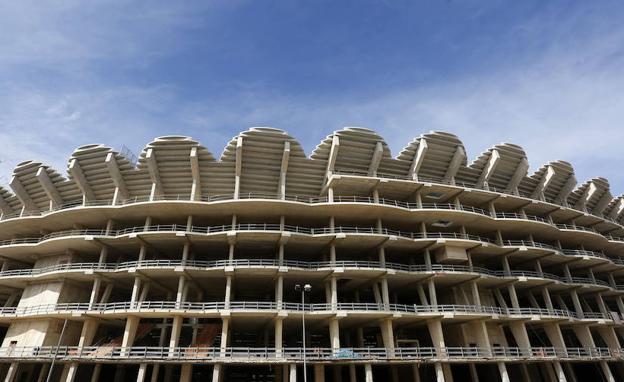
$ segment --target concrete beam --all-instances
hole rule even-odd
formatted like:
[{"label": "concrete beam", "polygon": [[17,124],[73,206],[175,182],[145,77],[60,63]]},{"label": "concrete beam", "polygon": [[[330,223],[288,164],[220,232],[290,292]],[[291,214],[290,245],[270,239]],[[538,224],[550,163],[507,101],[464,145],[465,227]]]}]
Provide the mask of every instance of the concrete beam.
[{"label": "concrete beam", "polygon": [[242,164],[243,156],[242,158],[243,142],[243,137],[239,135],[237,139],[236,150],[235,175],[234,199],[238,199],[240,192],[240,184],[242,173]]},{"label": "concrete beam", "polygon": [[190,194],[191,200],[201,200],[201,183],[199,165],[198,157],[197,152],[197,147],[191,147],[190,158],[192,178],[191,195]]},{"label": "concrete beam", "polygon": [[459,168],[466,156],[466,154],[462,146],[458,146],[451,160],[444,177],[444,182],[450,182],[454,184],[456,175],[459,169]]},{"label": "concrete beam", "polygon": [[162,184],[158,168],[155,152],[153,148],[148,148],[146,155],[146,159],[148,170],[153,186],[153,191],[151,197],[155,196],[154,193],[158,195],[163,195],[164,193],[162,188]]},{"label": "concrete beam", "polygon": [[535,189],[531,195],[531,198],[534,199],[543,200],[545,196],[545,191],[550,184],[555,174],[555,171],[553,167],[549,165],[546,171],[540,180],[538,184]]},{"label": "concrete beam", "polygon": [[277,193],[280,199],[284,199],[286,194],[286,180],[289,162],[290,152],[290,142],[285,140],[280,170],[280,175]]},{"label": "concrete beam", "polygon": [[428,145],[425,138],[421,138],[419,142],[419,146],[411,164],[408,174],[409,178],[416,181],[418,180],[418,172],[421,166],[428,148]]},{"label": "concrete beam", "polygon": [[126,187],[124,179],[121,173],[116,159],[113,152],[107,154],[105,161],[105,164],[108,170],[112,180],[117,190],[118,195],[127,200],[130,196]]},{"label": "concrete beam", "polygon": [[518,193],[518,186],[522,180],[528,173],[529,165],[527,158],[523,158],[518,164],[514,173],[507,187],[506,192],[513,193]]},{"label": "concrete beam", "polygon": [[338,135],[334,135],[332,141],[332,143],[328,159],[326,170],[326,179],[327,179],[333,174],[336,161],[340,144]]},{"label": "concrete beam", "polygon": [[370,162],[368,172],[368,176],[377,176],[377,172],[383,153],[383,146],[381,142],[377,142],[375,148],[373,155]]},{"label": "concrete beam", "polygon": [[476,187],[479,188],[483,187],[489,180],[493,174],[497,167],[500,162],[500,155],[498,150],[493,150],[476,183]]},{"label": "concrete beam", "polygon": [[572,191],[576,185],[577,183],[576,179],[574,175],[570,175],[570,176],[558,194],[555,201],[558,202],[563,205],[567,205],[567,198]]},{"label": "concrete beam", "polygon": [[1,195],[0,197],[0,213],[4,215],[8,215],[13,213],[14,211],[5,200]]},{"label": "concrete beam", "polygon": [[617,220],[621,218],[623,213],[624,213],[624,197],[620,197],[616,205],[610,212],[608,217],[613,220]]},{"label": "concrete beam", "polygon": [[612,198],[611,194],[609,192],[605,191],[601,198],[599,199],[593,209],[592,208],[592,213],[597,214],[595,215],[600,215],[608,205],[611,202]]},{"label": "concrete beam", "polygon": [[91,201],[96,199],[94,194],[84,175],[84,174],[77,160],[75,158],[70,161],[69,168],[69,173],[71,174],[74,181],[80,189],[83,194],[83,196],[87,201]]},{"label": "concrete beam", "polygon": [[64,203],[56,187],[53,183],[44,167],[39,167],[39,168],[36,174],[36,177],[44,190],[49,199],[57,206],[60,206]]}]

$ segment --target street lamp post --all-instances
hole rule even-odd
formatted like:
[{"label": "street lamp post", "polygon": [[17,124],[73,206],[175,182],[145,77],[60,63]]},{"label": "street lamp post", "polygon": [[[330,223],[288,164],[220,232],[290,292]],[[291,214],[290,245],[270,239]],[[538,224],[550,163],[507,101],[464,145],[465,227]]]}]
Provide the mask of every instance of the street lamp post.
[{"label": "street lamp post", "polygon": [[303,357],[303,368],[304,382],[307,382],[307,372],[306,351],[306,341],[305,318],[305,293],[307,292],[309,293],[312,289],[311,284],[306,284],[302,286],[299,284],[295,284],[295,291],[301,291],[302,315],[302,335]]}]

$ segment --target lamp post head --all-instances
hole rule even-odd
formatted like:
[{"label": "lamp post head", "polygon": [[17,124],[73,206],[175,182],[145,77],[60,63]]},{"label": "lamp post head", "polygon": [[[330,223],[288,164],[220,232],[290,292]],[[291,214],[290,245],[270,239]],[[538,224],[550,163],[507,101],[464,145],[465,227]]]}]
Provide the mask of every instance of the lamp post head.
[{"label": "lamp post head", "polygon": [[311,292],[312,288],[310,284],[305,284],[304,287],[304,291],[307,292]]}]

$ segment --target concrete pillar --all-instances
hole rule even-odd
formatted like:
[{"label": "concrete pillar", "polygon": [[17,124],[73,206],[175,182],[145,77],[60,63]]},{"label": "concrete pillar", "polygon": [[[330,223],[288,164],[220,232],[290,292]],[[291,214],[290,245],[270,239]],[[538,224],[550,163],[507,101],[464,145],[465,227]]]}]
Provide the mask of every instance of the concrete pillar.
[{"label": "concrete pillar", "polygon": [[274,335],[275,335],[274,339],[276,354],[277,358],[281,356],[281,354],[283,346],[283,319],[279,317],[275,319],[275,326]]},{"label": "concrete pillar", "polygon": [[330,319],[329,323],[330,339],[332,349],[336,350],[340,348],[339,327],[339,323],[338,319],[334,317]]},{"label": "concrete pillar", "polygon": [[226,309],[229,309],[230,305],[231,298],[232,292],[232,276],[228,275],[226,278],[226,282],[225,295],[224,300]]},{"label": "concrete pillar", "polygon": [[506,366],[504,362],[497,362],[497,364],[502,382],[510,382],[510,379],[507,371]]},{"label": "concrete pillar", "polygon": [[50,365],[51,364],[44,363],[46,364],[42,364],[38,377],[37,382],[45,382],[45,380],[47,377],[48,372]]},{"label": "concrete pillar", "polygon": [[[427,323],[428,328],[432,341],[433,345],[436,349],[437,357],[441,358],[446,356],[445,350],[445,343],[441,323],[441,319],[437,318],[428,320]],[[445,363],[435,362],[437,381],[444,382],[452,382],[453,380],[451,369],[449,363]]]},{"label": "concrete pillar", "polygon": [[222,364],[214,364],[213,369],[212,382],[221,382],[222,368]]},{"label": "concrete pillar", "polygon": [[519,348],[521,348],[524,354],[530,354],[531,343],[529,339],[525,324],[523,322],[515,321],[509,321],[509,327],[516,342]]},{"label": "concrete pillar", "polygon": [[169,355],[174,357],[174,349],[178,346],[181,329],[183,321],[183,316],[174,316],[171,329],[171,333],[169,343]]},{"label": "concrete pillar", "polygon": [[577,315],[581,318],[583,317],[583,310],[581,306],[579,298],[577,292],[574,290],[573,289],[570,293],[575,309]]},{"label": "concrete pillar", "polygon": [[472,281],[471,284],[470,282],[472,295],[473,304],[479,306],[481,305],[481,302],[478,287],[476,281]]},{"label": "concrete pillar", "polygon": [[277,309],[282,309],[283,297],[283,275],[279,274],[276,280],[275,289],[275,301],[277,305]]},{"label": "concrete pillar", "polygon": [[140,288],[141,284],[141,279],[137,275],[134,279],[133,289],[132,290],[131,299],[132,307],[135,308],[134,304],[138,301]]},{"label": "concrete pillar", "polygon": [[443,371],[442,363],[438,362],[437,361],[434,365],[436,376],[436,382],[445,382],[444,369]]},{"label": "concrete pillar", "polygon": [[365,364],[365,382],[373,382],[372,364]]},{"label": "concrete pillar", "polygon": [[469,370],[471,377],[471,381],[474,382],[479,382],[479,379],[477,371],[476,366],[474,363],[470,363],[469,366]]},{"label": "concrete pillar", "polygon": [[507,287],[511,302],[513,308],[518,309],[520,308],[519,302],[515,288],[516,287],[512,284],[509,284]]},{"label": "concrete pillar", "polygon": [[421,380],[419,370],[419,365],[417,364],[413,364],[412,367],[412,371],[413,381],[416,382],[421,382]]},{"label": "concrete pillar", "polygon": [[384,345],[389,354],[393,356],[395,347],[394,343],[394,339],[393,328],[391,319],[385,319],[380,322],[380,328]]},{"label": "concrete pillar", "polygon": [[137,375],[137,382],[144,382],[147,372],[147,364],[145,363],[143,363],[139,365],[139,367]]},{"label": "concrete pillar", "polygon": [[94,280],[89,303],[89,308],[92,309],[93,305],[97,302],[97,298],[99,294],[101,287],[101,277],[97,276],[96,276]]},{"label": "concrete pillar", "polygon": [[193,365],[190,363],[183,363],[181,367],[181,372],[179,381],[182,382],[191,382],[192,378],[192,371]]},{"label": "concrete pillar", "polygon": [[10,365],[4,380],[4,382],[12,382],[14,381],[18,371],[19,365],[16,361],[10,364]]},{"label": "concrete pillar", "polygon": [[435,287],[435,283],[433,278],[430,278],[428,282],[429,286],[429,298],[430,304],[434,306],[438,305],[437,300],[437,296]]},{"label": "concrete pillar", "polygon": [[[132,316],[128,316],[126,322],[121,347],[125,348],[133,346],[134,341],[136,333],[140,319],[140,317]],[[123,352],[126,353],[126,351]]]},{"label": "concrete pillar", "polygon": [[350,364],[349,367],[349,381],[352,382],[357,382],[357,378],[356,367],[354,364]]},{"label": "concrete pillar", "polygon": [[74,363],[66,364],[64,368],[63,373],[60,379],[62,381],[69,382],[73,382],[78,368],[78,363],[72,362]]},{"label": "concrete pillar", "polygon": [[605,378],[607,382],[616,382],[614,377],[613,374],[612,374],[608,364],[606,361],[600,361],[599,364]]},{"label": "concrete pillar", "polygon": [[330,302],[332,306],[332,309],[337,309],[338,298],[337,295],[337,278],[333,275],[330,282],[331,300]]},{"label": "concrete pillar", "polygon": [[314,364],[314,381],[317,382],[324,382],[325,380],[325,374],[324,365],[322,364]]},{"label": "concrete pillar", "polygon": [[554,360],[553,365],[555,372],[556,381],[559,382],[567,382],[567,380],[563,369],[560,362],[559,361],[555,361]]},{"label": "concrete pillar", "polygon": [[542,296],[543,298],[547,309],[552,311],[554,308],[549,291],[547,287],[543,285],[542,290]]},{"label": "concrete pillar", "polygon": [[297,382],[297,365],[295,364],[290,364],[289,373],[289,382]]},{"label": "concrete pillar", "polygon": [[99,380],[102,365],[101,363],[97,363],[94,367],[94,369],[92,373],[91,380],[90,382],[98,382]]},{"label": "concrete pillar", "polygon": [[381,293],[382,301],[385,306],[389,306],[390,302],[389,293],[388,281],[386,277],[382,277],[381,280]]}]

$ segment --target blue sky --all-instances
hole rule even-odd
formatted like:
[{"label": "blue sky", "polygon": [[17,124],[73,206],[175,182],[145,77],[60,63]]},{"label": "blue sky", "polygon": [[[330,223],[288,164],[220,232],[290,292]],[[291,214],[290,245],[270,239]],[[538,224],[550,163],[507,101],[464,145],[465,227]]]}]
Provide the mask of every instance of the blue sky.
[{"label": "blue sky", "polygon": [[103,143],[117,148],[124,144],[137,153],[154,137],[174,134],[189,135],[199,140],[218,156],[229,138],[252,126],[271,126],[286,130],[302,143],[308,154],[324,136],[347,125],[372,128],[383,135],[395,154],[416,136],[434,129],[455,133],[465,142],[470,160],[498,142],[513,142],[526,148],[532,171],[550,160],[565,159],[574,165],[579,183],[597,175],[609,178],[614,196],[624,192],[623,160],[624,114],[624,4],[617,1],[410,1],[406,0],[308,1],[149,1],[59,1],[9,1],[0,3],[0,90],[0,183],[6,184],[14,166],[24,159],[41,160],[64,172],[72,149],[87,143]]}]

